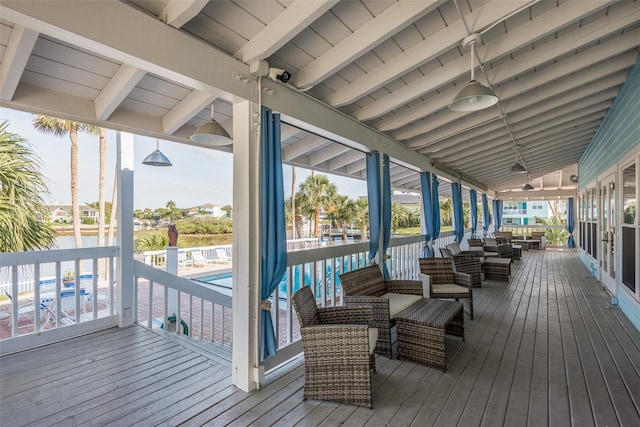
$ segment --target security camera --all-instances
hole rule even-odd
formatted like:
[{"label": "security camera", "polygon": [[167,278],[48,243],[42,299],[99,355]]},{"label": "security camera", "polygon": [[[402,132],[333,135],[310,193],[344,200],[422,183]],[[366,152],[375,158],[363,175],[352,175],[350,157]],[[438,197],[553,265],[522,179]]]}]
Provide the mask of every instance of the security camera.
[{"label": "security camera", "polygon": [[268,76],[273,80],[278,80],[284,83],[287,83],[290,79],[292,75],[291,74],[291,73],[283,69],[274,68],[270,68]]}]

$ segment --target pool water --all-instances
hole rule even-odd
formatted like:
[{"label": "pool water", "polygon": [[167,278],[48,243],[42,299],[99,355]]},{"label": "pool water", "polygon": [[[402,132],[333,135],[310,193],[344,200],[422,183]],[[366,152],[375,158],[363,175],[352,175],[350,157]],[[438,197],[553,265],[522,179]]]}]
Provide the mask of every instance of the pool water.
[{"label": "pool water", "polygon": [[[195,279],[201,282],[226,295],[231,295],[232,283],[232,277],[231,273],[224,273],[224,274],[208,276]],[[294,271],[292,295],[299,289],[302,282],[301,277],[302,266],[298,266],[293,267]],[[279,299],[286,299],[288,282],[288,273],[283,276],[279,286]],[[326,294],[330,295],[332,290],[331,265],[326,265],[325,286]],[[308,286],[312,285],[311,274],[313,267],[313,263],[306,263],[304,270],[304,286]],[[344,268],[340,268],[342,259],[338,258],[336,261],[337,274],[351,270],[350,265],[350,259],[345,259]],[[315,295],[320,295],[322,282],[320,278],[316,277],[316,284]],[[339,277],[336,277],[336,294],[340,294],[340,282]],[[358,266],[363,268],[363,265]]]}]

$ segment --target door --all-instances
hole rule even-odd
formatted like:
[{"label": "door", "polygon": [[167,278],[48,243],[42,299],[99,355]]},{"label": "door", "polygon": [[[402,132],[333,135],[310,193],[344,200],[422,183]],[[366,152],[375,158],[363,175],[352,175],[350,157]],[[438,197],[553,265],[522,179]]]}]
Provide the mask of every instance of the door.
[{"label": "door", "polygon": [[615,174],[610,174],[600,181],[600,197],[599,204],[601,208],[600,221],[600,249],[599,253],[600,257],[601,277],[601,281],[615,297],[616,293],[615,279],[616,275],[615,248],[615,229],[617,216],[615,198]]}]

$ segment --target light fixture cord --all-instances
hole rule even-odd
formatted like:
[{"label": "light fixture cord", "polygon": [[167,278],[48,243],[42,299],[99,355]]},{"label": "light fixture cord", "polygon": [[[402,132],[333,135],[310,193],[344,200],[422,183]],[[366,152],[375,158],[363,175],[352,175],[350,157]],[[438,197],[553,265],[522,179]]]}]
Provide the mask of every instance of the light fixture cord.
[{"label": "light fixture cord", "polygon": [[475,79],[475,75],[474,71],[475,67],[475,42],[473,42],[470,44],[471,52],[471,81],[474,81]]},{"label": "light fixture cord", "polygon": [[157,137],[156,142],[156,151],[159,151],[159,140]]}]

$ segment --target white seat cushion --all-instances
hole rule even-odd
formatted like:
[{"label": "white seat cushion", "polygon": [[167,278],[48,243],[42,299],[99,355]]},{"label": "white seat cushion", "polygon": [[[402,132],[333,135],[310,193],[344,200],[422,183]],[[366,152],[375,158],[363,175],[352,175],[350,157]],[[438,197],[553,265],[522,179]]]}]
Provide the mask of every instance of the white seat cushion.
[{"label": "white seat cushion", "polygon": [[423,298],[430,298],[430,277],[427,275],[422,273],[418,273],[419,279],[422,283],[423,289]]},{"label": "white seat cushion", "polygon": [[459,285],[453,284],[443,284],[439,285],[432,285],[432,290],[433,294],[444,293],[454,293],[467,294],[469,293],[469,289],[465,287]]},{"label": "white seat cushion", "polygon": [[376,328],[370,328],[368,329],[369,349],[369,353],[371,354],[374,352],[376,345],[378,337],[378,329]]},{"label": "white seat cushion", "polygon": [[419,295],[406,294],[392,293],[386,293],[380,297],[389,299],[389,303],[390,319],[394,319],[400,312],[414,303],[423,298]]}]

